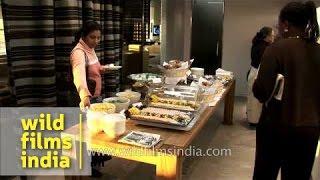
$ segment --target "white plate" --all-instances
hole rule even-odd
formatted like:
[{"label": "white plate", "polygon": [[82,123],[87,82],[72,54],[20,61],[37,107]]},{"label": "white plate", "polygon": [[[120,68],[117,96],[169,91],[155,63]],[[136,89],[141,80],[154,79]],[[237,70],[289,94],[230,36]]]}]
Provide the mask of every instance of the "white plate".
[{"label": "white plate", "polygon": [[102,67],[105,68],[107,70],[118,70],[122,68],[122,66],[110,66],[106,65]]}]

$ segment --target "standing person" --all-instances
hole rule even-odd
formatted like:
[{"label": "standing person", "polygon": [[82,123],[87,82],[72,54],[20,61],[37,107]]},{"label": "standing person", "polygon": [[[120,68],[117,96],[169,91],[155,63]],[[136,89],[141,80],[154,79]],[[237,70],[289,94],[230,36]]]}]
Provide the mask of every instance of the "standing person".
[{"label": "standing person", "polygon": [[253,84],[258,73],[258,68],[259,68],[262,56],[266,48],[272,43],[273,43],[275,34],[274,33],[273,29],[270,27],[263,27],[255,36],[252,41],[251,56],[251,67],[248,76],[248,89],[247,110],[247,117],[248,123],[252,126],[256,126],[260,117],[262,108],[262,104],[254,97],[252,90]]},{"label": "standing person", "polygon": [[74,84],[77,90],[78,94],[80,98],[80,103],[79,105],[81,109],[90,106],[90,101],[93,102],[99,101],[101,98],[101,73],[103,73],[107,70],[101,66],[94,49],[97,47],[101,38],[101,27],[97,22],[93,21],[87,21],[83,26],[76,35],[75,40],[77,44],[71,52],[70,59],[71,64],[72,68],[73,78]]},{"label": "standing person", "polygon": [[319,81],[320,63],[320,47],[316,42],[319,35],[319,30],[317,20],[316,7],[314,2],[310,1],[305,3],[297,2],[292,2],[286,5],[281,11],[279,17],[279,31],[283,38],[270,46],[265,50],[258,75],[253,87],[254,96],[262,103],[266,103],[273,95],[275,84],[278,74],[284,75],[284,87],[281,100],[277,100],[273,97],[263,108],[261,117],[256,132],[256,155],[254,173],[253,179],[258,180],[263,179],[276,180],[280,166],[281,170],[282,180],[290,179],[309,180],[310,178],[318,141],[319,137],[320,115],[320,85]]},{"label": "standing person", "polygon": [[[94,49],[97,47],[101,38],[101,27],[97,22],[93,21],[88,21],[83,25],[82,29],[80,29],[75,38],[77,44],[71,52],[70,59],[72,70],[74,83],[80,98],[80,103],[79,105],[82,110],[86,107],[90,107],[90,103],[93,103],[101,101],[101,73],[103,73],[107,70],[101,66]],[[92,166],[100,165],[104,163],[104,161],[111,159],[111,156],[100,156],[96,153],[92,158]],[[100,177],[103,175],[97,170],[92,168],[92,177]]]}]

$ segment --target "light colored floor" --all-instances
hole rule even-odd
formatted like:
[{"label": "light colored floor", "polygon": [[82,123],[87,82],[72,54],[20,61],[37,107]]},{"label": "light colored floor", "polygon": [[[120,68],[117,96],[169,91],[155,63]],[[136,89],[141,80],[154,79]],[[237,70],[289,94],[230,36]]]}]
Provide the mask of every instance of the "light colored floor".
[{"label": "light colored floor", "polygon": [[[247,124],[246,119],[245,99],[241,98],[238,98],[235,105],[234,118],[234,126],[229,126],[219,125],[213,137],[206,142],[204,141],[200,142],[203,144],[208,144],[208,147],[213,148],[222,148],[231,149],[232,153],[230,157],[217,157],[201,158],[196,160],[190,170],[184,178],[188,180],[194,179],[213,180],[211,179],[220,180],[232,180],[236,179],[241,180],[245,180],[252,179],[253,168],[254,166],[255,142],[255,130],[250,129]],[[222,119],[221,110],[218,116],[213,118],[213,120],[218,120]],[[208,133],[210,127],[206,128],[204,134]]]}]

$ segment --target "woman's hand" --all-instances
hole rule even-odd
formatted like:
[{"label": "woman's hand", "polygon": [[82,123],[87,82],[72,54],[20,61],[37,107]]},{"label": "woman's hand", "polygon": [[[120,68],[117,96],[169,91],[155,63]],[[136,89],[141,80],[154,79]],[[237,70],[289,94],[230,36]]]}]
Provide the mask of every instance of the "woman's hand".
[{"label": "woman's hand", "polygon": [[81,110],[82,111],[83,111],[87,108],[85,107],[90,107],[90,98],[91,97],[88,96],[84,97],[81,101],[79,105]]}]

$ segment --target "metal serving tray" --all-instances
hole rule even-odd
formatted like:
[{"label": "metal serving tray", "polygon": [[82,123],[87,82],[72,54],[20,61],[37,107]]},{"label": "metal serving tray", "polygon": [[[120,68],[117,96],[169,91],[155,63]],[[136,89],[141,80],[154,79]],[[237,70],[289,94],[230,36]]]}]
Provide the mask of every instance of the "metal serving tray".
[{"label": "metal serving tray", "polygon": [[138,124],[155,127],[163,128],[167,129],[171,129],[185,131],[190,131],[199,119],[204,110],[206,109],[207,105],[202,105],[198,112],[194,113],[192,118],[187,125],[184,126],[180,125],[163,122],[155,121],[153,122],[149,120],[148,121],[144,120],[134,119],[129,119],[132,121]]}]

